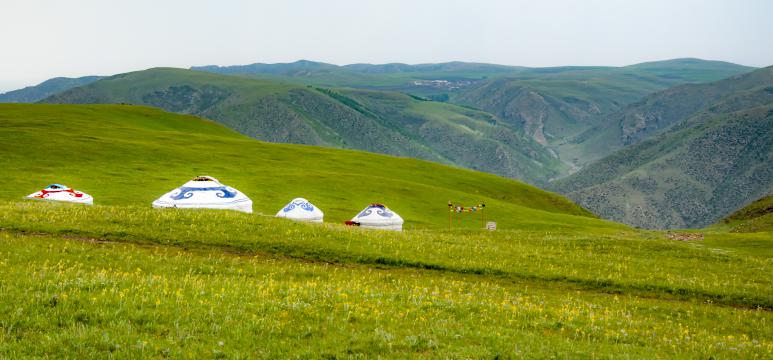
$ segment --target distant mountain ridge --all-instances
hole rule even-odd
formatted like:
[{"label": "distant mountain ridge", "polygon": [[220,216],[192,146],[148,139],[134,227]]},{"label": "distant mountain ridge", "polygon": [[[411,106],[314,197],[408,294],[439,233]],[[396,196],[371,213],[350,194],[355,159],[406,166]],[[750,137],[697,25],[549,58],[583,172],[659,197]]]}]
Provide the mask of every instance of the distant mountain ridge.
[{"label": "distant mountain ridge", "polygon": [[323,63],[305,60],[301,60],[291,63],[282,63],[270,64],[258,63],[246,65],[239,65],[223,67],[214,65],[192,67],[189,69],[194,70],[225,74],[242,74],[251,72],[273,74],[292,75],[296,75],[300,72],[307,71],[313,71],[337,69],[337,65]]},{"label": "distant mountain ridge", "polygon": [[653,95],[631,107],[635,114],[657,114],[657,116],[640,116],[634,118],[658,120],[657,127],[653,125],[649,137],[624,148],[553,184],[553,189],[563,193],[601,216],[641,227],[662,228],[698,227],[709,225],[752,200],[773,192],[773,90],[773,66],[746,74],[707,84],[679,86]]},{"label": "distant mountain ridge", "polygon": [[738,73],[751,71],[755,68],[722,61],[698,59],[699,58],[679,58],[676,59],[646,62],[631,65],[624,67],[630,69],[634,69],[646,72],[656,75],[662,78],[679,78],[694,81],[711,81],[730,76]]},{"label": "distant mountain ridge", "polygon": [[47,80],[35,86],[29,86],[22,89],[15,90],[0,94],[0,103],[32,103],[62,91],[68,90],[74,87],[85,85],[104,78],[101,76],[86,76],[77,78],[58,77]]},{"label": "distant mountain ridge", "polygon": [[[633,65],[625,67],[593,66],[562,66],[541,68],[455,61],[442,63],[412,64],[397,63],[377,64],[356,63],[342,66],[320,62],[304,60],[288,63],[257,63],[246,65],[223,66],[211,65],[190,67],[194,70],[234,75],[249,76],[307,84],[340,87],[378,88],[384,90],[394,90],[426,95],[434,99],[448,100],[449,94],[443,93],[456,90],[490,78],[519,74],[551,74],[620,69],[636,69],[662,78],[687,82],[714,80],[753,69],[748,67],[719,61],[710,61],[698,59],[675,59]],[[52,78],[40,84],[0,94],[0,102],[35,102],[54,94],[101,79],[101,76],[86,76],[79,78]],[[426,84],[417,86],[413,82],[422,80],[446,80],[463,83],[455,88],[433,87]]]},{"label": "distant mountain ridge", "polygon": [[194,66],[189,69],[194,70],[230,74],[256,74],[261,73],[290,75],[299,70],[344,71],[359,73],[381,74],[392,73],[425,73],[438,72],[457,73],[466,72],[505,73],[524,70],[526,67],[493,64],[461,62],[457,61],[453,62],[417,64],[413,65],[402,63],[373,64],[361,63],[342,65],[336,65],[327,63],[305,60],[299,60],[291,63],[256,63],[245,65],[218,66],[216,65]]},{"label": "distant mountain ridge", "polygon": [[391,63],[379,64],[359,63],[344,65],[339,65],[307,60],[302,60],[286,63],[256,63],[244,65],[231,65],[223,66],[215,65],[193,66],[189,69],[194,70],[228,74],[254,75],[263,73],[292,75],[299,71],[346,71],[356,73],[387,74],[400,73],[419,73],[423,75],[435,73],[462,74],[474,72],[489,74],[510,74],[521,73],[540,74],[585,71],[610,70],[636,70],[648,73],[662,78],[680,78],[687,81],[703,81],[714,80],[744,71],[749,71],[754,68],[721,61],[706,60],[694,58],[674,59],[648,62],[619,67],[613,66],[574,66],[532,67],[456,61],[437,63],[409,64],[403,63]]}]

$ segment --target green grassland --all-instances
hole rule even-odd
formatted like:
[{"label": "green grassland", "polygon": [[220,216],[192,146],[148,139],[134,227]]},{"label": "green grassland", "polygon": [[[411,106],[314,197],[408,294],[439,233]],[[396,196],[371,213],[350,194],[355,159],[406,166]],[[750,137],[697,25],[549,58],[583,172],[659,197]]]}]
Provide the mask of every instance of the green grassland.
[{"label": "green grassland", "polygon": [[[400,358],[550,358],[769,358],[773,353],[773,301],[771,233],[732,233],[716,228],[703,240],[673,241],[660,232],[642,231],[599,219],[560,196],[512,180],[423,161],[346,150],[259,142],[206,120],[138,106],[104,105],[0,105],[0,168],[4,169],[0,208],[0,357],[237,358],[377,357]],[[248,194],[254,201],[255,214],[206,210],[151,209],[151,200],[198,174],[210,174]],[[339,224],[373,201],[384,202],[406,219],[405,232],[368,231]],[[50,182],[61,182],[94,195],[96,206],[82,206],[21,199]],[[326,224],[300,224],[271,216],[296,195],[307,197],[326,212]],[[498,221],[498,231],[482,231],[477,216],[456,216],[453,230],[447,230],[446,200],[464,203],[486,202],[487,218]]]},{"label": "green grassland", "polygon": [[714,304],[659,300],[625,294],[607,294],[555,284],[400,268],[299,261],[258,254],[243,255],[209,250],[183,250],[177,247],[91,242],[48,235],[19,235],[0,232],[0,268],[3,272],[0,329],[0,354],[9,358],[38,357],[201,358],[244,358],[369,357],[412,358],[575,357],[767,358],[773,351],[770,311],[718,306]]},{"label": "green grassland", "polygon": [[[348,220],[369,203],[382,201],[408,220],[407,227],[447,227],[447,202],[476,204],[483,202],[488,203],[487,216],[506,227],[519,223],[533,223],[548,226],[555,224],[584,224],[589,213],[566,199],[531,186],[492,175],[417,160],[327,148],[266,143],[253,140],[212,122],[189,116],[181,116],[146,107],[121,105],[9,105],[0,105],[0,118],[4,138],[0,145],[0,167],[13,170],[4,174],[5,188],[0,191],[0,199],[17,200],[51,183],[60,182],[93,195],[99,205],[148,205],[159,196],[197,175],[208,174],[242,191],[253,199],[255,211],[272,215],[293,198],[300,196],[307,198],[324,210],[328,221],[341,222]],[[603,226],[623,228],[611,222],[596,221]],[[477,222],[467,221],[461,226],[477,226]]]},{"label": "green grassland", "polygon": [[411,230],[404,234],[388,232],[363,232],[336,224],[321,226],[288,223],[274,218],[222,212],[153,210],[146,207],[79,207],[9,202],[1,207],[0,227],[12,232],[50,234],[111,241],[154,243],[246,253],[258,252],[335,263],[355,263],[417,268],[465,274],[477,274],[507,279],[526,279],[547,283],[564,283],[581,288],[609,292],[620,292],[666,299],[694,300],[743,307],[773,309],[773,291],[770,278],[758,276],[771,270],[768,259],[755,257],[735,257],[694,244],[684,244],[662,239],[661,235],[587,226],[581,229],[570,225],[547,227],[522,226],[490,233],[477,230]]}]

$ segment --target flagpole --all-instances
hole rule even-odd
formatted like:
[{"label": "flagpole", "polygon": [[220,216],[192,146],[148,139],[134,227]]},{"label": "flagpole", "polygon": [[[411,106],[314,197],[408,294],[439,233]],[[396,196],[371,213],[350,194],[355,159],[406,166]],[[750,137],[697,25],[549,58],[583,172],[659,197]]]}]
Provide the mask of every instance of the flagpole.
[{"label": "flagpole", "polygon": [[450,200],[449,199],[448,206],[448,211],[449,223],[448,221],[449,227],[449,231],[451,230],[452,222],[452,206],[453,206]]}]

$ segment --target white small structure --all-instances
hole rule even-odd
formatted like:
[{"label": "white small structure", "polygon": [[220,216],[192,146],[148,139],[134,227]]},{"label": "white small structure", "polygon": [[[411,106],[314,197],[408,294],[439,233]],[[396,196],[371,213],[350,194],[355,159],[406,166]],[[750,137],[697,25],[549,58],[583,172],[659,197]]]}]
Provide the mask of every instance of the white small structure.
[{"label": "white small structure", "polygon": [[396,213],[392,211],[383,204],[374,203],[368,206],[351,220],[345,223],[349,225],[360,226],[366,228],[401,231],[404,220]]},{"label": "white small structure", "polygon": [[200,208],[217,209],[234,210],[252,214],[252,200],[239,191],[231,187],[223,185],[215,178],[208,176],[199,176],[181,186],[163,195],[152,203],[153,208]]},{"label": "white small structure", "polygon": [[324,215],[322,211],[307,200],[303,198],[295,198],[278,212],[275,217],[285,218],[297,221],[315,222],[322,223]]},{"label": "white small structure", "polygon": [[93,205],[93,197],[83,192],[71,188],[61,184],[52,184],[41,190],[27,196],[30,199],[35,199],[67,202]]}]

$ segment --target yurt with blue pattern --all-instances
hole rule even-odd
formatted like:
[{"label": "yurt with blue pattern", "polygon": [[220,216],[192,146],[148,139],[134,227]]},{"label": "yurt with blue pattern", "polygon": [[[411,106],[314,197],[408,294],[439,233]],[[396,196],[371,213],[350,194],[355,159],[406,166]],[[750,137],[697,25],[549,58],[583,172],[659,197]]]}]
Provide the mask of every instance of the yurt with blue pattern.
[{"label": "yurt with blue pattern", "polygon": [[371,204],[346,223],[349,225],[353,225],[367,228],[387,230],[402,231],[402,227],[404,221],[402,217],[382,204],[376,203]]},{"label": "yurt with blue pattern", "polygon": [[323,222],[324,213],[316,206],[304,198],[295,198],[280,210],[276,215],[277,217],[290,219],[295,221],[314,222]]},{"label": "yurt with blue pattern", "polygon": [[152,203],[153,208],[202,208],[213,209],[234,210],[252,214],[252,200],[239,191],[233,188],[222,184],[216,179],[210,176],[199,176],[179,187],[163,195]]}]

